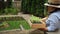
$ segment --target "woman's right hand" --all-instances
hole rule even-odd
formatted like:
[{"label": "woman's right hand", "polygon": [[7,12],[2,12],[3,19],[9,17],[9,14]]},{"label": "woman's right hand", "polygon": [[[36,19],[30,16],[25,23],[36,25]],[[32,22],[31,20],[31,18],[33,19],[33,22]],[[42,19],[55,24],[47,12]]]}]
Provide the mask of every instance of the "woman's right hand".
[{"label": "woman's right hand", "polygon": [[42,18],[41,21],[44,22],[46,21],[48,17],[44,17],[46,18]]}]

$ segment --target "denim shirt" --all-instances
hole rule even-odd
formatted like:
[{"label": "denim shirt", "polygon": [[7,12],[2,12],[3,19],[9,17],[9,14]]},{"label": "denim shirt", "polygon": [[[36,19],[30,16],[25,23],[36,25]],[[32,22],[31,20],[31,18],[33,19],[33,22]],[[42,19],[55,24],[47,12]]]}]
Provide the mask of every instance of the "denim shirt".
[{"label": "denim shirt", "polygon": [[46,23],[48,31],[55,31],[55,30],[60,28],[60,10],[57,11],[49,15],[48,20],[47,18]]}]

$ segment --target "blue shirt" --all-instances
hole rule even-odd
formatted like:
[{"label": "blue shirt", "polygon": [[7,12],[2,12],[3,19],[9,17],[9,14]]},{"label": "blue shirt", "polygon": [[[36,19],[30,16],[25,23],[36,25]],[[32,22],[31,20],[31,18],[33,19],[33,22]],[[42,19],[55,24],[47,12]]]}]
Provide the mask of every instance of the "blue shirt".
[{"label": "blue shirt", "polygon": [[48,25],[47,27],[48,31],[55,31],[55,30],[60,28],[60,10],[57,11],[49,15],[48,19],[46,21],[47,26]]}]

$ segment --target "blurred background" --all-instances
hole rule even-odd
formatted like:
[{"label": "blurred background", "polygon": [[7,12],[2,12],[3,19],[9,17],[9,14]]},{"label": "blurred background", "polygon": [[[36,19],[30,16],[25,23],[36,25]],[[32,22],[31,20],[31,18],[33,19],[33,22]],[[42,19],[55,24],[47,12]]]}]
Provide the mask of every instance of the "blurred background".
[{"label": "blurred background", "polygon": [[[18,33],[20,34],[20,31],[22,29],[22,30],[28,30],[29,29],[30,30],[31,29],[31,23],[33,22],[33,23],[38,23],[39,24],[40,23],[41,24],[40,19],[48,15],[47,13],[46,6],[44,6],[44,3],[46,3],[47,2],[47,0],[0,0],[0,31],[2,31],[2,32],[0,32],[0,34],[13,34],[13,33],[17,34]],[[12,30],[12,31],[6,31],[6,30]],[[3,31],[6,31],[6,32],[3,32]],[[14,29],[16,29],[15,31]],[[6,33],[6,32],[8,32]],[[13,30],[14,30],[14,31]],[[25,32],[25,31],[24,31]],[[22,32],[23,33],[23,32]]]},{"label": "blurred background", "polygon": [[22,12],[26,14],[31,14],[39,17],[43,17],[47,15],[46,8],[44,5],[45,2],[47,2],[47,0],[0,0],[0,12],[1,16],[3,14],[16,14],[20,12]]}]

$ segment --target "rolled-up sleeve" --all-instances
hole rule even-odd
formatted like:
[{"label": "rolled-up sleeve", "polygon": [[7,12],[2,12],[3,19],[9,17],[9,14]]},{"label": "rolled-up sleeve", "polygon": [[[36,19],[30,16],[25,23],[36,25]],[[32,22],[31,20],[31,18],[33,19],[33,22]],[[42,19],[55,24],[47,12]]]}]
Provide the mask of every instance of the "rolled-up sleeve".
[{"label": "rolled-up sleeve", "polygon": [[46,20],[46,24],[49,24],[48,28],[47,26],[48,31],[55,31],[57,29],[58,25],[58,17],[54,15],[50,15],[48,19]]}]

